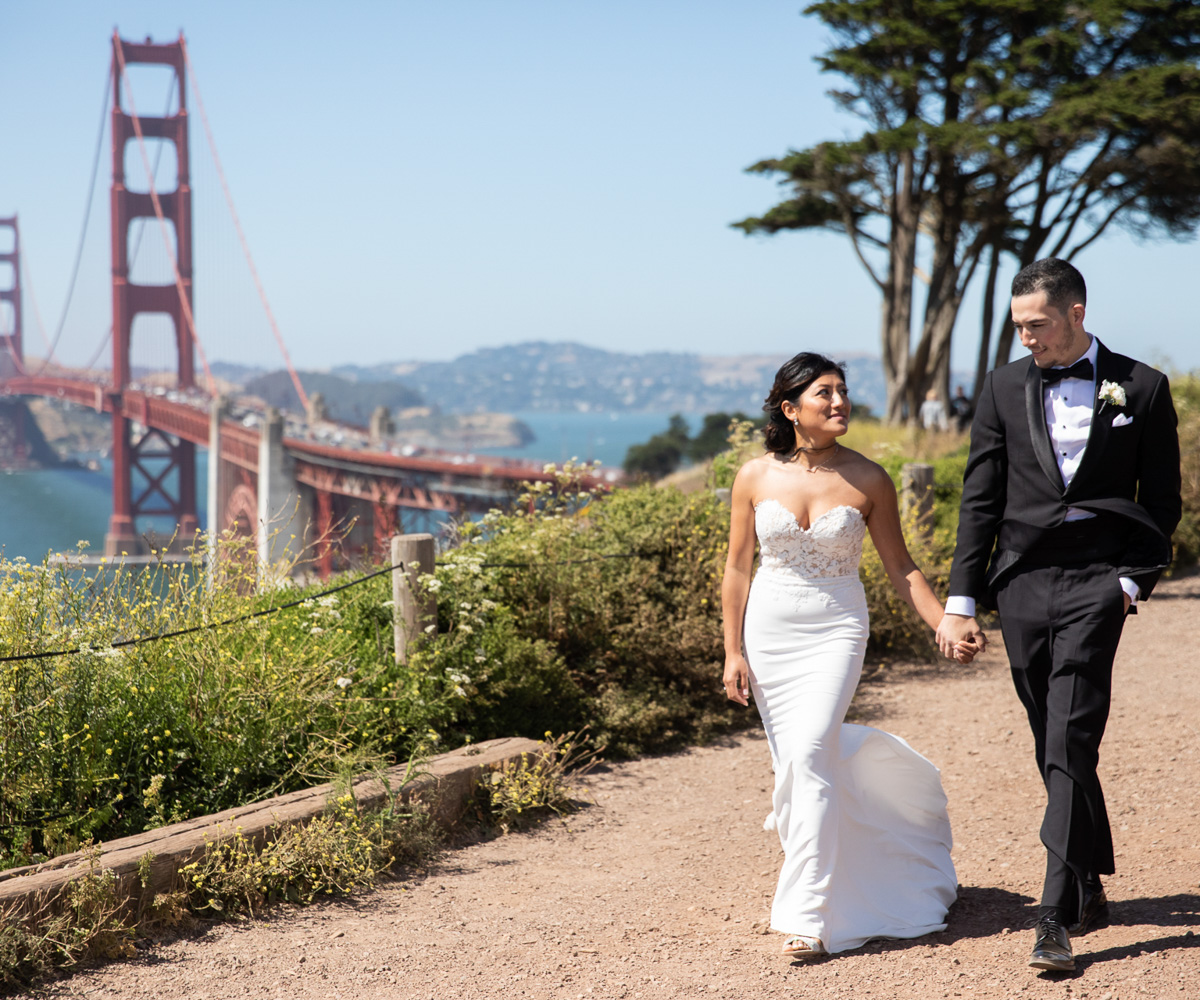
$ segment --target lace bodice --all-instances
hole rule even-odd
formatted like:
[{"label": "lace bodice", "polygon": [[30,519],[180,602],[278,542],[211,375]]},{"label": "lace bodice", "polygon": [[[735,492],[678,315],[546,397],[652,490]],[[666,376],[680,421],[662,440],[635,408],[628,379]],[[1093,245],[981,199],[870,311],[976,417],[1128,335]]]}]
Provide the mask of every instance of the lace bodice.
[{"label": "lace bodice", "polygon": [[866,524],[861,512],[852,506],[842,505],[832,508],[814,520],[808,529],[802,529],[793,513],[776,499],[764,499],[755,504],[755,526],[761,554],[760,563],[761,570],[773,572],[785,571],[805,580],[851,576],[857,576]]}]

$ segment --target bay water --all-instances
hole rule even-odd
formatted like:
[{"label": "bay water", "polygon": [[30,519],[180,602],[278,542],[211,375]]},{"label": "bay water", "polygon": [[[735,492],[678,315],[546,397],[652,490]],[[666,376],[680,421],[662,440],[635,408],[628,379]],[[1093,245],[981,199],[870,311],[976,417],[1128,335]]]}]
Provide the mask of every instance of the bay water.
[{"label": "bay water", "polygon": [[[110,461],[101,459],[96,469],[71,468],[0,472],[0,551],[6,558],[22,557],[39,563],[49,552],[73,552],[80,541],[88,542],[90,553],[101,554],[111,511],[112,479]],[[605,466],[620,466],[630,445],[641,443],[668,428],[669,413],[558,413],[528,412],[514,414],[532,429],[536,437],[532,443],[516,448],[479,449],[477,453],[511,456],[558,464],[575,457],[582,461],[598,460]],[[207,451],[197,448],[197,485],[201,524],[206,526]],[[692,434],[699,428],[702,417],[688,418]]]}]

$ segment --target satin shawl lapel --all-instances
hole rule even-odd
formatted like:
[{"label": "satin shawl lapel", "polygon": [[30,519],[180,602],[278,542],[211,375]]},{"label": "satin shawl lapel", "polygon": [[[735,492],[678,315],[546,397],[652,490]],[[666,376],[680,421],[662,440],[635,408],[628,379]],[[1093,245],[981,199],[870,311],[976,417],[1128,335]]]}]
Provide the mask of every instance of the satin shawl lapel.
[{"label": "satin shawl lapel", "polygon": [[1040,371],[1031,359],[1027,370],[1025,382],[1025,399],[1027,420],[1033,449],[1038,462],[1047,478],[1060,495],[1064,488],[1061,474],[1054,456],[1052,444],[1046,424],[1042,384]]},{"label": "satin shawl lapel", "polygon": [[1071,484],[1084,482],[1094,469],[1099,468],[1103,460],[1111,430],[1112,421],[1118,410],[1111,405],[1099,401],[1099,393],[1102,383],[1107,379],[1115,379],[1117,373],[1113,369],[1111,352],[1098,342],[1095,378],[1095,395],[1093,401],[1093,414],[1086,446],[1078,470]]}]

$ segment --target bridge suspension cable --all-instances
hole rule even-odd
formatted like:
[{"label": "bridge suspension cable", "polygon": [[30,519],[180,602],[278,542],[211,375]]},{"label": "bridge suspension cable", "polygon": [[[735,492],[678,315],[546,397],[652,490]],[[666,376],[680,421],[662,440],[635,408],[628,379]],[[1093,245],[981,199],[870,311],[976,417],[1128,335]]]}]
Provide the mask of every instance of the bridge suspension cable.
[{"label": "bridge suspension cable", "polygon": [[129,82],[122,47],[117,44],[114,49],[118,67],[130,107],[130,119],[137,137],[140,151],[147,177],[150,197],[159,223],[168,260],[170,261],[183,315],[195,347],[204,369],[210,393],[215,397],[217,393],[217,387],[197,332],[191,305],[188,299],[179,269],[177,256],[173,248],[161,203],[155,186],[153,169],[146,148],[145,139]]},{"label": "bridge suspension cable", "polygon": [[190,59],[190,54],[185,40],[181,37],[180,42],[191,86],[222,190],[229,209],[236,232],[271,329],[298,397],[305,411],[308,410],[309,400],[285,344],[261,281],[235,207],[217,150],[203,100],[198,86],[197,77]]},{"label": "bridge suspension cable", "polygon": [[[21,261],[25,284],[28,289],[36,325],[42,340],[48,350],[45,362],[37,374],[41,374],[49,364],[53,354],[53,348],[47,335],[35,289],[27,256],[23,252]],[[29,371],[23,361],[14,355],[13,360],[22,375],[29,375]]]},{"label": "bridge suspension cable", "polygon": [[[47,356],[37,374],[39,376],[43,374],[52,361],[64,328],[79,273],[96,185],[103,139],[105,133],[112,74],[106,73],[106,77],[100,122],[92,165],[91,176],[82,224],[73,267],[64,303],[52,342],[47,342],[48,348]],[[41,325],[41,316],[37,314],[38,322],[44,340],[45,332]],[[35,299],[35,315],[37,311]]]},{"label": "bridge suspension cable", "polygon": [[90,371],[94,370],[96,365],[111,341],[113,327],[110,323],[96,351],[85,366],[85,371]]}]

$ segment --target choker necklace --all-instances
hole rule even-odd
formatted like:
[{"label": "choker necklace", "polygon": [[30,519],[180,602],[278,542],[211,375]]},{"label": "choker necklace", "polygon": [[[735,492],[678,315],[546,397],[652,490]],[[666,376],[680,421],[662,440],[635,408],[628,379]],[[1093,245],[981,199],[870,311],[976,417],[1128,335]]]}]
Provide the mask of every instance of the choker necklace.
[{"label": "choker necklace", "polygon": [[[833,452],[824,460],[814,465],[804,468],[804,471],[811,474],[822,468],[835,457],[838,451],[838,443],[834,442],[833,447]],[[809,449],[801,448],[797,450],[797,456],[800,452],[812,450],[826,451],[829,447],[821,449]]]}]

